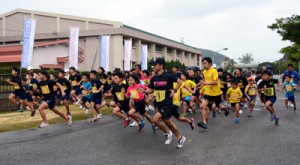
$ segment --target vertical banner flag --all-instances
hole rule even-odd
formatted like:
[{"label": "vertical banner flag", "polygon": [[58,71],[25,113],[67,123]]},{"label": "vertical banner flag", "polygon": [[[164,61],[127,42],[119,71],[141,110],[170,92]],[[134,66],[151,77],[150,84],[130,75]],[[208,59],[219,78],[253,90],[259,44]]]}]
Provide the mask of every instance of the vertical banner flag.
[{"label": "vertical banner flag", "polygon": [[69,59],[68,64],[69,62],[69,68],[72,67],[76,67],[74,68],[78,69],[78,55],[79,39],[79,28],[75,27],[70,27],[69,40]]},{"label": "vertical banner flag", "polygon": [[147,70],[148,68],[147,63],[148,65],[148,45],[144,45],[143,43],[141,50],[142,51],[141,54],[141,66],[142,70]]},{"label": "vertical banner flag", "polygon": [[130,62],[131,64],[132,49],[132,40],[124,40],[124,69],[125,71],[129,71],[131,69]]},{"label": "vertical banner flag", "polygon": [[25,18],[24,22],[23,33],[23,40],[22,51],[21,64],[21,68],[27,68],[32,65],[33,52],[34,38],[36,24],[36,20],[28,19],[30,18]]},{"label": "vertical banner flag", "polygon": [[109,69],[109,54],[110,40],[110,36],[101,36],[100,39],[100,66],[101,66],[106,70],[108,71]]}]

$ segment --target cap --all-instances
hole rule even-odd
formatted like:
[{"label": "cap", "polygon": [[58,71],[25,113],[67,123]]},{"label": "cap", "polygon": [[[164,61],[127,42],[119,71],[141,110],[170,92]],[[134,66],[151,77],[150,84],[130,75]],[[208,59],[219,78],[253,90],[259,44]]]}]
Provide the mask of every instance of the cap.
[{"label": "cap", "polygon": [[254,79],[251,75],[248,79],[248,81],[254,81]]},{"label": "cap", "polygon": [[28,71],[33,69],[33,67],[32,66],[28,66],[27,69]]},{"label": "cap", "polygon": [[152,63],[152,65],[155,65],[160,64],[165,65],[165,61],[164,58],[156,58]]}]

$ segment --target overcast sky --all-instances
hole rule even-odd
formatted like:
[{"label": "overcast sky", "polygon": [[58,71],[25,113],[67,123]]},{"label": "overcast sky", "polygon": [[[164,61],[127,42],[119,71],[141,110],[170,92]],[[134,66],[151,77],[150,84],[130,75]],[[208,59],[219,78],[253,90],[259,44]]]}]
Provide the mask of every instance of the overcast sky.
[{"label": "overcast sky", "polygon": [[275,61],[283,56],[277,52],[283,47],[288,45],[288,42],[282,42],[280,37],[277,33],[267,29],[267,25],[273,24],[276,18],[287,17],[296,14],[300,14],[300,0],[216,0],[46,0],[10,0],[2,3],[0,7],[0,14],[18,8],[51,12],[110,20],[119,21],[125,24],[178,41],[183,37],[186,44],[196,47],[214,50],[218,50],[224,48],[229,48],[229,50],[220,52],[232,58],[236,59],[242,55],[251,52],[254,56],[255,62],[270,61]]}]

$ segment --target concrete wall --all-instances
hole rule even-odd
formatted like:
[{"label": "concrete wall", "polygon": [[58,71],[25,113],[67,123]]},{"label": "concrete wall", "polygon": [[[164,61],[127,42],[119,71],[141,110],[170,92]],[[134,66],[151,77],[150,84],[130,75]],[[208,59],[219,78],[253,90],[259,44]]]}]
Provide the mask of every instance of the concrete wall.
[{"label": "concrete wall", "polygon": [[55,46],[42,47],[36,48],[34,49],[33,60],[33,67],[35,68],[39,68],[39,65],[46,64],[58,64],[57,61],[57,57],[64,57],[68,56],[68,47],[64,45],[53,45]]},{"label": "concrete wall", "polygon": [[36,20],[36,33],[52,33],[57,31],[57,19],[58,18],[54,17],[39,15],[34,15],[34,17]]},{"label": "concrete wall", "polygon": [[[91,70],[91,68],[93,69],[97,69],[99,67],[100,63],[100,58],[99,51],[100,51],[98,47],[99,47],[99,37],[86,37],[85,40],[85,42],[79,42],[82,44],[78,45],[83,48],[84,46],[85,48],[84,55],[83,55],[85,59],[81,66],[80,65],[80,70],[87,71]],[[93,63],[94,64],[93,68],[92,68]]]},{"label": "concrete wall", "polygon": [[[2,24],[3,20],[4,19],[0,18],[0,28],[3,29],[4,27],[3,26],[3,22]],[[0,30],[0,36],[3,36],[3,31],[5,30]]]},{"label": "concrete wall", "polygon": [[79,29],[81,30],[87,30],[86,27],[86,25],[84,21],[81,21],[69,19],[61,18],[60,21],[60,30],[61,32],[68,31],[69,31],[69,27],[72,26],[81,28]]},{"label": "concrete wall", "polygon": [[123,45],[123,36],[121,35],[113,35],[115,36],[111,36],[110,42],[111,40],[110,51],[110,69],[112,70],[117,67],[123,69],[124,50]]},{"label": "concrete wall", "polygon": [[15,31],[5,31],[5,33],[7,36],[22,35],[23,26],[24,18],[31,18],[31,14],[23,13],[17,13],[10,15],[5,18],[5,29],[13,30],[17,30]]},{"label": "concrete wall", "polygon": [[113,27],[113,25],[106,24],[102,24],[93,22],[89,22],[88,25],[89,30],[100,29],[114,28]]}]

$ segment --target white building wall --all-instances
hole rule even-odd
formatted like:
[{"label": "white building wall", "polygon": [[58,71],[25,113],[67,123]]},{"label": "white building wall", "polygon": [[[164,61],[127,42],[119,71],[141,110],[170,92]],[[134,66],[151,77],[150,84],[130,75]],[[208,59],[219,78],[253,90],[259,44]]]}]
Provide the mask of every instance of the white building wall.
[{"label": "white building wall", "polygon": [[53,46],[42,47],[36,48],[34,49],[33,58],[33,67],[36,68],[40,68],[39,66],[43,64],[58,64],[57,61],[57,57],[64,57],[68,56],[68,47],[64,45],[55,45]]}]

